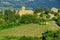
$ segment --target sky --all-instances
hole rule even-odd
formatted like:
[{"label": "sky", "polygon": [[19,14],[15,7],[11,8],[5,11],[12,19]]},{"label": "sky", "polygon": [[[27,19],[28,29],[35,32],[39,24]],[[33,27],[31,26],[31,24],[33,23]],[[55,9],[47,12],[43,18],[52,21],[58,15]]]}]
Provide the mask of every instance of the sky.
[{"label": "sky", "polygon": [[60,6],[60,0],[0,0],[0,7],[3,7],[1,6],[6,7],[12,7],[17,8],[15,7],[19,8],[23,5],[25,5],[29,7],[29,6],[34,7],[34,6],[37,7],[54,7],[52,6],[56,7],[60,7],[59,4]]}]

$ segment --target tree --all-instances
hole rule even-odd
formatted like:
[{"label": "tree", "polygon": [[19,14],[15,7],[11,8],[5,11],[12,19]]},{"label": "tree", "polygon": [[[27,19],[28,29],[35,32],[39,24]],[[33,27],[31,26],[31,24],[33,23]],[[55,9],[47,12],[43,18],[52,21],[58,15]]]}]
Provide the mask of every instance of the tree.
[{"label": "tree", "polygon": [[60,40],[60,30],[57,30],[54,34],[54,40]]},{"label": "tree", "polygon": [[46,18],[50,18],[50,15],[47,14]]},{"label": "tree", "polygon": [[51,13],[51,11],[52,10],[49,9],[45,10],[45,14]]},{"label": "tree", "polygon": [[43,12],[43,9],[41,8],[37,8],[34,10],[34,14],[35,13]]},{"label": "tree", "polygon": [[40,17],[43,17],[44,15],[44,13],[42,13],[41,12]]},{"label": "tree", "polygon": [[40,25],[46,25],[46,20],[42,18],[40,18],[36,20],[36,23]]},{"label": "tree", "polygon": [[26,15],[22,15],[20,21],[20,23],[26,23],[26,24],[30,23],[34,23],[36,19],[37,18],[33,15],[29,14],[24,14]]},{"label": "tree", "polygon": [[7,9],[9,10],[5,10],[5,12],[4,17],[5,21],[11,22],[15,22],[19,17],[19,15],[15,14],[15,10],[12,10],[14,11]]},{"label": "tree", "polygon": [[20,40],[28,40],[27,37],[24,36],[19,39]]},{"label": "tree", "polygon": [[41,35],[43,35],[42,38],[44,40],[53,40],[54,32],[50,31],[46,31],[46,32]]},{"label": "tree", "polygon": [[60,31],[59,29],[56,33],[58,38],[58,40],[60,40]]},{"label": "tree", "polygon": [[58,15],[57,20],[56,22],[59,27],[60,25],[60,15]]},{"label": "tree", "polygon": [[58,13],[60,13],[60,9],[59,8]]}]

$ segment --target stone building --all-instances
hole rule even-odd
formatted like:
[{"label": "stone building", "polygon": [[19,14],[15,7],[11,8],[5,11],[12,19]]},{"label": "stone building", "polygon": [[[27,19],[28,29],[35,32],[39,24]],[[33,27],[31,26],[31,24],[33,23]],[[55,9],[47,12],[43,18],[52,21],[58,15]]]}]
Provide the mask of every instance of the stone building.
[{"label": "stone building", "polygon": [[58,9],[54,7],[51,9],[51,11],[56,12],[58,12]]},{"label": "stone building", "polygon": [[22,8],[19,12],[19,14],[20,16],[26,14],[32,14],[33,16],[34,11],[32,10],[26,10],[25,6],[22,6]]}]

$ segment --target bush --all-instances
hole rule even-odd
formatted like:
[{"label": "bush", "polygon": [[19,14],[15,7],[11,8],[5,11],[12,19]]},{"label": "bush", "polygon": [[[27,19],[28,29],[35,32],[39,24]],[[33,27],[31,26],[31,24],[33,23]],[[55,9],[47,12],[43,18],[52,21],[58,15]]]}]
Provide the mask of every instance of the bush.
[{"label": "bush", "polygon": [[43,33],[42,40],[53,40],[54,38],[53,39],[54,33],[53,31],[45,31],[47,32]]},{"label": "bush", "polygon": [[56,30],[58,31],[47,31],[42,34],[43,36],[42,35],[42,40],[60,40],[60,30]]},{"label": "bush", "polygon": [[20,40],[42,40],[38,37],[28,37],[24,36],[19,39]]},{"label": "bush", "polygon": [[52,19],[53,21],[57,21],[57,20],[54,16]]},{"label": "bush", "polygon": [[54,36],[55,40],[60,40],[60,30],[56,30],[58,31],[54,33]]},{"label": "bush", "polygon": [[44,15],[44,13],[42,13],[41,12],[40,17],[43,17]]},{"label": "bush", "polygon": [[45,10],[45,14],[49,14],[51,11],[52,10],[49,9]]},{"label": "bush", "polygon": [[5,22],[4,24],[0,25],[0,30],[11,28],[15,27],[20,25],[20,23],[16,23],[12,22],[14,23],[9,23]]},{"label": "bush", "polygon": [[5,36],[1,39],[0,40],[18,40],[18,37],[10,36],[12,37],[8,36]]},{"label": "bush", "polygon": [[36,19],[36,16],[35,15],[27,14],[26,15],[22,15],[20,21],[20,23],[28,24],[29,23],[34,23]]},{"label": "bush", "polygon": [[20,15],[16,14],[15,13],[14,9],[13,11],[9,10],[5,10],[4,19],[5,21],[12,22],[16,22],[16,19],[17,21],[20,17]]},{"label": "bush", "polygon": [[20,37],[10,36],[5,36],[1,39],[0,40],[41,40],[41,38],[37,37],[29,37],[31,36],[28,37],[24,36]]},{"label": "bush", "polygon": [[59,27],[60,25],[60,15],[59,15],[56,22]]},{"label": "bush", "polygon": [[43,12],[43,9],[41,8],[37,8],[34,10],[34,14],[35,13]]},{"label": "bush", "polygon": [[27,37],[24,36],[19,39],[20,40],[28,40]]},{"label": "bush", "polygon": [[46,18],[50,18],[50,15],[47,15]]},{"label": "bush", "polygon": [[4,19],[0,19],[0,25],[1,25],[6,21]]},{"label": "bush", "polygon": [[42,25],[46,25],[46,20],[45,20],[41,18],[40,18],[36,20],[36,23]]}]

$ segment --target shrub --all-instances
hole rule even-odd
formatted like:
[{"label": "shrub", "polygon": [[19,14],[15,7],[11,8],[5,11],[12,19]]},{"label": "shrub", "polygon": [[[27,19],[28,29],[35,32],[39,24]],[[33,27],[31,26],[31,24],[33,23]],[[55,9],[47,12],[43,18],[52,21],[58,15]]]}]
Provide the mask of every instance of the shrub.
[{"label": "shrub", "polygon": [[38,37],[28,37],[24,36],[19,39],[20,40],[42,40]]},{"label": "shrub", "polygon": [[19,39],[20,40],[28,40],[27,37],[24,36]]},{"label": "shrub", "polygon": [[12,36],[5,36],[1,39],[0,40],[18,40],[18,37]]},{"label": "shrub", "polygon": [[56,30],[58,31],[47,31],[42,34],[43,36],[42,35],[42,40],[60,40],[60,30]]},{"label": "shrub", "polygon": [[15,27],[20,25],[20,23],[13,23],[15,22],[9,23],[5,22],[4,24],[0,25],[0,30],[11,28]]},{"label": "shrub", "polygon": [[34,23],[36,19],[36,17],[35,16],[30,14],[25,14],[27,15],[22,15],[20,21],[20,23],[25,23],[26,24],[30,23]]},{"label": "shrub", "polygon": [[58,11],[60,14],[60,9]]},{"label": "shrub", "polygon": [[43,12],[43,9],[41,8],[37,8],[34,10],[34,14],[35,13]]},{"label": "shrub", "polygon": [[50,18],[50,15],[47,15],[46,18]]},{"label": "shrub", "polygon": [[16,15],[14,9],[13,11],[9,10],[5,10],[4,19],[5,21],[12,22],[16,22],[16,19],[17,21],[20,17],[17,13]]},{"label": "shrub", "polygon": [[52,10],[49,9],[45,10],[45,14],[49,14],[51,11]]},{"label": "shrub", "polygon": [[41,12],[40,17],[43,17],[44,13],[42,13]]},{"label": "shrub", "polygon": [[6,21],[4,19],[0,19],[0,25],[1,25]]},{"label": "shrub", "polygon": [[54,38],[58,40],[60,40],[60,30],[58,30],[55,34]]},{"label": "shrub", "polygon": [[57,20],[56,22],[59,27],[60,25],[60,15],[58,15]]},{"label": "shrub", "polygon": [[58,20],[54,17],[51,19],[54,21]]},{"label": "shrub", "polygon": [[36,23],[42,25],[46,25],[46,20],[45,20],[41,18],[40,18],[36,20]]},{"label": "shrub", "polygon": [[53,31],[48,31],[44,33],[43,32],[42,40],[53,40],[54,38],[53,39],[54,33]]},{"label": "shrub", "polygon": [[3,18],[3,16],[0,12],[0,18]]}]

